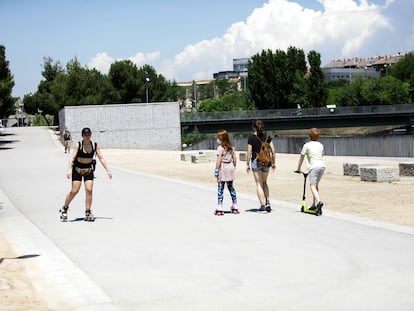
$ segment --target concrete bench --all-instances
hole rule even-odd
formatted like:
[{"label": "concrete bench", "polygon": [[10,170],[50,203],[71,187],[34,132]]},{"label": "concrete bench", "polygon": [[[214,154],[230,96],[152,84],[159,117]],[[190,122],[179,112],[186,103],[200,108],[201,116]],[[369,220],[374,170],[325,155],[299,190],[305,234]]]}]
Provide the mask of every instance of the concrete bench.
[{"label": "concrete bench", "polygon": [[360,170],[360,177],[361,181],[370,181],[385,182],[398,181],[399,179],[399,171],[397,167],[379,166],[374,166],[370,167],[361,167]]},{"label": "concrete bench", "polygon": [[196,154],[190,153],[181,153],[181,156],[180,154],[181,161],[186,161],[191,160],[191,156]]},{"label": "concrete bench", "polygon": [[370,163],[344,163],[343,166],[343,175],[346,176],[360,176],[360,171],[361,167],[370,167],[375,166],[378,164]]},{"label": "concrete bench", "polygon": [[414,176],[414,162],[401,162],[403,163],[399,163],[399,175],[402,176]]},{"label": "concrete bench", "polygon": [[197,155],[192,155],[191,158],[191,162],[194,163],[204,163],[209,162],[209,160],[207,156],[208,155],[203,154],[199,154]]},{"label": "concrete bench", "polygon": [[[216,161],[216,152],[214,151],[196,151],[192,152],[184,152],[180,154],[181,161],[192,161],[193,163],[197,163],[201,161],[203,162]],[[193,157],[196,157],[194,161],[193,162]],[[197,159],[198,156],[200,159],[200,161],[198,160]]]}]

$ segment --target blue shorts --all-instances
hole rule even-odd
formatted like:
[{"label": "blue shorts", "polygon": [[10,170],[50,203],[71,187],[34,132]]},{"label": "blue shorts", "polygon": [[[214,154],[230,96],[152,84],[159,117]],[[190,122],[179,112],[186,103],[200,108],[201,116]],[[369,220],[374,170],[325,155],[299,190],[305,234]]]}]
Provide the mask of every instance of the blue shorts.
[{"label": "blue shorts", "polygon": [[251,163],[251,168],[253,172],[257,172],[260,171],[264,172],[268,172],[270,171],[270,167],[261,165],[257,163],[257,159],[255,158]]}]

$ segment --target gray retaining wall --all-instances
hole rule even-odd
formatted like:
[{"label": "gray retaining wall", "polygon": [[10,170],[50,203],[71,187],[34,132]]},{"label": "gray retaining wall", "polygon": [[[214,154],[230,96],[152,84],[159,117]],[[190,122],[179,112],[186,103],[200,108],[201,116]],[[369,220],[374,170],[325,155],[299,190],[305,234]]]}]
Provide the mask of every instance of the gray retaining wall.
[{"label": "gray retaining wall", "polygon": [[106,148],[143,149],[168,150],[181,150],[181,130],[179,106],[176,102],[162,102],[164,103],[134,104],[98,105],[74,106],[67,106],[59,111],[59,129],[62,134],[65,127],[68,127],[72,134],[74,142],[81,140],[81,130],[85,127],[90,127],[92,131],[92,140],[97,141],[101,147]]}]

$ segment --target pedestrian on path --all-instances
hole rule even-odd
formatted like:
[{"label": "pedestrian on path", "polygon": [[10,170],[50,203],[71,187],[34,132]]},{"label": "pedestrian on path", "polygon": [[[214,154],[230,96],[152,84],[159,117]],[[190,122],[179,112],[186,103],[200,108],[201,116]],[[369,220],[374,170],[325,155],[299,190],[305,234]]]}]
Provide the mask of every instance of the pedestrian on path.
[{"label": "pedestrian on path", "polygon": [[71,139],[71,134],[68,128],[65,127],[63,134],[63,140],[65,153],[70,153],[71,146],[71,142],[72,138]]},{"label": "pedestrian on path", "polygon": [[86,195],[85,204],[85,221],[94,221],[94,217],[91,210],[92,200],[92,196],[94,181],[94,172],[96,164],[95,157],[95,153],[98,158],[105,169],[109,178],[112,179],[112,175],[97,143],[91,141],[91,132],[90,128],[82,128],[82,141],[77,144],[73,149],[73,153],[68,165],[67,178],[72,180],[71,191],[66,196],[64,204],[60,211],[62,220],[67,221],[67,212],[70,204],[80,190],[82,179],[84,183]]},{"label": "pedestrian on path", "polygon": [[[264,130],[264,122],[261,120],[255,120],[252,124],[253,134],[249,135],[248,139],[247,148],[246,169],[248,174],[252,170],[254,178],[258,197],[260,205],[260,211],[265,211],[270,212],[272,210],[269,197],[269,188],[267,182],[270,167],[273,172],[276,168],[275,160],[276,158],[276,151],[271,137]],[[267,153],[269,159],[266,163],[259,161],[258,156],[263,147],[263,153]]]},{"label": "pedestrian on path", "polygon": [[229,137],[228,132],[223,129],[218,131],[216,135],[218,144],[217,150],[217,154],[215,170],[214,174],[217,179],[218,187],[218,203],[215,215],[221,216],[224,215],[223,204],[223,196],[225,184],[226,184],[230,194],[232,201],[231,212],[234,214],[239,214],[239,211],[237,207],[237,198],[236,191],[233,185],[233,182],[235,178],[235,173],[236,169],[237,159],[234,148],[231,143]]},{"label": "pedestrian on path", "polygon": [[319,210],[323,207],[323,203],[320,199],[319,194],[319,183],[324,173],[326,167],[323,158],[324,152],[324,148],[323,144],[319,142],[320,135],[320,131],[316,128],[311,128],[308,135],[311,140],[303,145],[299,159],[297,168],[296,172],[301,172],[301,168],[305,157],[306,156],[308,167],[310,187],[313,197],[313,205],[308,209],[313,210]]}]

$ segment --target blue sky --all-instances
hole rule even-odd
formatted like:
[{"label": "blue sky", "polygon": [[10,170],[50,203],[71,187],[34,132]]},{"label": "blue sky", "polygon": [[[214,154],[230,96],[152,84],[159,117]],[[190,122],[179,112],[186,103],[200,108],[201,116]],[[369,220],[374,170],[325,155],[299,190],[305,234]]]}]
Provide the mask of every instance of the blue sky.
[{"label": "blue sky", "polygon": [[68,61],[76,57],[82,65],[107,73],[111,62],[128,58],[139,66],[149,64],[168,79],[180,82],[212,78],[214,72],[231,70],[233,58],[249,57],[263,49],[284,50],[291,46],[304,49],[305,53],[315,50],[321,53],[323,65],[334,59],[396,54],[414,50],[414,19],[410,15],[414,10],[414,0],[247,0],[212,0],[206,1],[172,0],[128,0],[111,1],[107,0],[73,0],[69,1],[37,0],[0,0],[0,44],[6,46],[6,56],[15,81],[13,96],[23,96],[28,93],[34,93],[42,78],[41,74],[44,57],[49,57],[65,66]]}]

